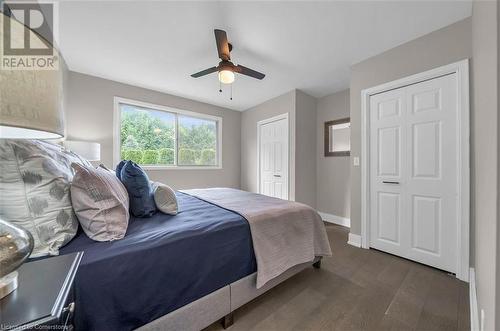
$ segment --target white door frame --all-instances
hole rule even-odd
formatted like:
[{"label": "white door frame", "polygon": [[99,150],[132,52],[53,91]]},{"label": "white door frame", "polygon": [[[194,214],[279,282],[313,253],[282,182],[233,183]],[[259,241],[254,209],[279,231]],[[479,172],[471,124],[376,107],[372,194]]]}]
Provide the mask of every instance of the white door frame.
[{"label": "white door frame", "polygon": [[447,65],[367,89],[361,91],[362,106],[361,111],[361,130],[362,134],[361,147],[361,180],[362,184],[361,201],[361,248],[369,249],[370,201],[370,166],[369,162],[370,148],[369,120],[370,106],[369,100],[372,95],[399,88],[446,75],[456,73],[457,83],[457,106],[459,111],[457,115],[457,131],[456,138],[458,142],[457,183],[458,192],[457,211],[459,222],[457,229],[457,266],[456,275],[459,279],[467,282],[469,278],[469,269],[470,193],[470,159],[469,155],[470,143],[469,92],[469,59]]},{"label": "white door frame", "polygon": [[287,135],[287,165],[288,169],[287,174],[287,191],[288,199],[291,200],[290,176],[291,162],[290,134],[290,128],[289,117],[288,113],[284,113],[273,117],[262,120],[257,122],[257,183],[258,193],[261,194],[261,184],[260,180],[261,176],[260,157],[260,143],[261,127],[266,124],[280,120],[285,119],[287,124],[287,131],[286,129]]}]

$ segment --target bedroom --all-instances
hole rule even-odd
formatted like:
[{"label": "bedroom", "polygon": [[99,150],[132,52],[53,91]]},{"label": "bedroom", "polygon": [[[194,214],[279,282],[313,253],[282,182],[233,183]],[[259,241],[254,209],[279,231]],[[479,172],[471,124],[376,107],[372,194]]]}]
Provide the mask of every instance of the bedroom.
[{"label": "bedroom", "polygon": [[[2,1],[2,45],[0,75],[0,196],[0,326],[5,329],[73,326],[76,330],[219,330],[223,327],[238,330],[389,330],[500,329],[499,227],[498,100],[498,1],[238,1],[216,2],[124,1]],[[14,257],[6,253],[14,236],[18,249]]]}]

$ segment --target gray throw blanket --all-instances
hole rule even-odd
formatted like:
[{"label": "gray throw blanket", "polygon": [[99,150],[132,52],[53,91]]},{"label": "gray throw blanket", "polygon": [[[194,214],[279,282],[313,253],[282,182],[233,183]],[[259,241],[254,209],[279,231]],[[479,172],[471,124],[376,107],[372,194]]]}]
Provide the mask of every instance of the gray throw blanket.
[{"label": "gray throw blanket", "polygon": [[303,204],[239,190],[227,188],[212,188],[208,189],[201,189],[183,190],[183,192],[237,213],[241,215],[249,222],[257,265],[257,288],[262,287],[265,283],[281,274],[295,265],[311,261],[317,256],[331,256],[331,251],[325,228],[321,218],[315,210],[308,206]]}]

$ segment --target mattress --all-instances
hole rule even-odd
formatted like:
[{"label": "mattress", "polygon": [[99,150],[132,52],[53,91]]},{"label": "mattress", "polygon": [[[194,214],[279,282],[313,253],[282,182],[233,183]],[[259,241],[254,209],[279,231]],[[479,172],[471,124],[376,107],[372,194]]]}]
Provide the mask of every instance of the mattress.
[{"label": "mattress", "polygon": [[174,217],[159,212],[151,218],[131,218],[126,235],[123,239],[111,242],[94,242],[81,232],[67,245],[60,250],[61,255],[84,250],[84,255],[75,280],[75,329],[80,330],[130,330],[139,327],[256,271],[256,265],[249,226],[246,220],[237,214],[183,193],[177,192],[180,213]]}]

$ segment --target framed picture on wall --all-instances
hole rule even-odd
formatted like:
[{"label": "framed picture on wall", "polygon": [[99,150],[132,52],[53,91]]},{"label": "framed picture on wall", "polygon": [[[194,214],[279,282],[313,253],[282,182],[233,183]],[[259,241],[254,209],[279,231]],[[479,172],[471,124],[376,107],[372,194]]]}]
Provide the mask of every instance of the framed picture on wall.
[{"label": "framed picture on wall", "polygon": [[335,156],[350,156],[350,118],[344,118],[342,119],[334,120],[325,122],[324,127],[324,157]]}]

